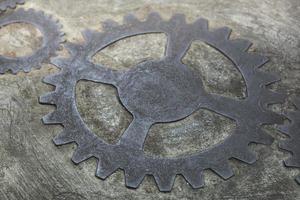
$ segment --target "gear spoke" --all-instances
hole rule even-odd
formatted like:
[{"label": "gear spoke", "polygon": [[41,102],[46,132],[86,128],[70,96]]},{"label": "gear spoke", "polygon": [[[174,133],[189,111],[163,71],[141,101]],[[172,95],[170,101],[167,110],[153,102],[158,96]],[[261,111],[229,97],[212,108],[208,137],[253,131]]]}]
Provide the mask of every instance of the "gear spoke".
[{"label": "gear spoke", "polygon": [[80,75],[80,79],[88,80],[101,83],[116,85],[117,82],[122,74],[122,72],[118,72],[120,71],[110,69],[101,65],[97,65],[90,62],[88,62],[85,64],[85,68],[81,71]]},{"label": "gear spoke", "polygon": [[[193,39],[188,35],[184,34],[185,32],[189,27],[186,23],[185,16],[180,14],[176,14],[178,15],[174,15],[170,20],[170,23],[174,25],[174,27],[171,27],[174,31],[169,31],[167,47],[166,50],[166,55],[168,59],[177,62],[184,56],[190,45]],[[167,26],[166,26],[166,30],[167,32],[169,27]]]},{"label": "gear spoke", "polygon": [[143,145],[150,127],[152,124],[151,122],[138,119],[135,118],[121,137],[119,143],[120,145],[129,146],[129,147],[134,149],[141,150],[143,149]]},{"label": "gear spoke", "polygon": [[[203,32],[201,33],[208,31],[208,23],[206,19],[200,18],[197,20],[192,24],[187,24],[186,21],[185,16],[180,14],[175,15],[170,19],[169,23],[173,25],[175,27],[166,26],[162,27],[166,30],[165,31],[169,33],[168,37],[168,41],[166,49],[166,53],[167,59],[172,60],[176,62],[180,61],[184,56],[188,50],[190,46],[193,41],[201,38],[198,38],[196,33]],[[186,30],[191,30],[190,34],[186,34]],[[167,29],[170,27],[171,30]]]},{"label": "gear spoke", "polygon": [[220,95],[210,94],[212,95],[207,95],[207,98],[200,103],[199,108],[203,108],[214,111],[217,113],[230,118],[233,119],[238,120],[240,116],[241,112],[241,108],[245,107],[245,102],[242,100],[238,100],[226,97]]}]

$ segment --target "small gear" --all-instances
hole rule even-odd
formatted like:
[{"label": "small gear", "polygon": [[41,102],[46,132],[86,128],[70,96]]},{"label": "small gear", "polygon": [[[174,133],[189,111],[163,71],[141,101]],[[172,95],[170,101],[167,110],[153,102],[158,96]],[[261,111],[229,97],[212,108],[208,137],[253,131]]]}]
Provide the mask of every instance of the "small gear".
[{"label": "small gear", "polygon": [[43,35],[43,43],[41,47],[32,54],[28,56],[14,58],[12,57],[0,56],[0,73],[4,73],[9,70],[14,74],[22,70],[25,72],[29,72],[33,67],[40,68],[42,63],[50,62],[49,58],[52,56],[55,56],[55,53],[58,49],[63,41],[63,34],[60,30],[62,26],[58,22],[50,16],[45,15],[45,13],[41,11],[36,11],[33,9],[26,10],[22,9],[18,9],[18,10],[0,18],[0,27],[2,27],[14,23],[27,23],[33,25],[40,30]]},{"label": "small gear", "polygon": [[[227,179],[234,175],[227,159],[235,158],[250,164],[256,161],[256,155],[249,150],[248,145],[252,143],[270,144],[274,139],[261,129],[261,125],[265,124],[282,123],[284,117],[265,109],[266,105],[272,103],[281,103],[286,99],[284,95],[267,90],[265,86],[279,80],[278,77],[261,71],[257,69],[267,62],[266,57],[246,52],[252,43],[241,39],[229,40],[231,29],[224,27],[210,32],[207,20],[201,18],[190,24],[186,23],[184,15],[176,14],[169,21],[162,20],[159,14],[151,13],[144,22],[131,15],[125,16],[123,26],[110,20],[103,23],[103,32],[88,30],[83,31],[85,42],[81,44],[67,43],[66,46],[70,53],[70,58],[51,58],[52,63],[61,69],[58,73],[45,77],[44,82],[56,86],[55,91],[40,97],[40,103],[56,105],[56,110],[43,117],[43,123],[48,124],[63,124],[64,130],[53,139],[56,146],[74,142],[78,145],[72,159],[73,163],[79,163],[89,158],[94,157],[98,159],[96,176],[104,179],[110,175],[118,169],[124,170],[126,187],[138,188],[145,175],[153,175],[160,191],[170,191],[173,186],[175,176],[181,174],[194,189],[204,186],[203,173],[204,169],[211,169],[223,178]],[[185,118],[200,108],[211,110],[236,121],[237,125],[235,132],[221,143],[205,151],[173,158],[154,157],[144,154],[143,145],[149,130],[152,125],[159,122],[171,122]],[[75,99],[75,87],[77,82],[82,79],[105,84],[111,84],[117,88],[119,98],[123,105],[133,116],[133,120],[116,144],[109,144],[94,134],[83,121],[77,109]],[[248,96],[244,99],[238,100],[206,92],[201,79],[196,73],[180,61],[194,40],[199,40],[206,43],[220,51],[230,59],[240,71],[246,83]],[[147,60],[126,71],[119,71],[91,62],[92,56],[109,45],[117,41],[128,37],[148,33],[165,33],[168,38],[165,57],[160,60]]]},{"label": "small gear", "polygon": [[[290,138],[286,140],[279,143],[279,147],[282,149],[289,151],[292,153],[292,157],[284,161],[284,164],[288,167],[293,167],[300,168],[300,109],[300,98],[292,100],[294,104],[298,110],[289,112],[286,115],[287,118],[291,120],[291,124],[287,125],[282,125],[279,130],[283,133],[289,136]],[[295,179],[300,186],[300,175]]]},{"label": "small gear", "polygon": [[25,0],[3,0],[5,1],[1,1],[0,4],[0,11],[4,11],[8,8],[12,8],[11,9],[15,8],[17,4],[24,4],[25,2]]}]

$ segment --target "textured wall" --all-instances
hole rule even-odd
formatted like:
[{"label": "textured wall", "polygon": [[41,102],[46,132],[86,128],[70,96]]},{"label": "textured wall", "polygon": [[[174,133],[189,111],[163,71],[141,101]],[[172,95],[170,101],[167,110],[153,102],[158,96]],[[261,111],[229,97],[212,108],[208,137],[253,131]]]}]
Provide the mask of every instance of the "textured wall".
[{"label": "textured wall", "polygon": [[[96,161],[92,159],[75,166],[70,159],[75,146],[71,145],[56,147],[52,142],[52,138],[60,131],[61,127],[43,125],[40,118],[55,107],[40,105],[37,97],[54,88],[41,83],[42,77],[58,70],[53,66],[45,64],[41,70],[35,70],[27,74],[20,72],[17,76],[8,74],[0,76],[0,199],[55,199],[59,200],[86,199],[232,199],[240,200],[265,199],[275,200],[284,199],[293,200],[300,199],[300,188],[292,179],[300,170],[284,168],[282,163],[290,154],[277,148],[278,140],[285,138],[271,126],[265,128],[276,140],[272,146],[252,145],[253,150],[257,153],[259,160],[251,166],[234,160],[230,161],[236,175],[226,182],[210,171],[205,172],[206,188],[194,190],[179,176],[171,193],[159,193],[152,178],[148,176],[137,190],[129,189],[124,186],[123,171],[118,171],[104,181],[94,177]],[[55,15],[63,25],[67,41],[83,41],[79,32],[85,28],[101,29],[100,22],[106,19],[113,19],[120,22],[125,14],[132,13],[142,20],[150,11],[157,11],[166,19],[176,12],[184,13],[190,22],[201,16],[209,20],[211,29],[227,25],[233,29],[232,38],[246,38],[254,43],[250,50],[258,52],[269,57],[270,61],[262,70],[275,72],[281,75],[283,81],[270,87],[285,91],[291,95],[300,94],[300,0],[226,0],[222,1],[212,0],[151,0],[146,1],[133,0],[129,1],[115,0],[28,0],[23,8],[34,8]],[[174,123],[156,125],[152,128],[145,144],[146,153],[154,155],[170,157],[205,149],[221,141],[228,136],[235,127],[235,123],[231,120],[206,110],[200,110],[184,120]],[[115,95],[116,91],[111,87],[89,82],[79,81],[76,91],[78,109],[86,123],[95,133],[109,142],[115,142],[131,121],[131,116],[119,103]],[[206,90],[235,98],[242,98],[246,95],[244,81],[239,73],[225,57],[211,48],[199,42],[195,42],[183,60],[188,66],[197,70],[202,77]],[[119,69],[129,68],[144,59],[151,58],[158,58],[163,55],[166,38],[160,33],[126,39],[111,45],[94,57],[94,61]],[[0,30],[0,54],[17,56],[30,53],[42,43],[41,34],[30,26],[22,24],[8,26]],[[282,106],[272,106],[279,113],[284,109],[293,109],[289,102]],[[67,56],[66,51],[60,51],[61,56]]]}]

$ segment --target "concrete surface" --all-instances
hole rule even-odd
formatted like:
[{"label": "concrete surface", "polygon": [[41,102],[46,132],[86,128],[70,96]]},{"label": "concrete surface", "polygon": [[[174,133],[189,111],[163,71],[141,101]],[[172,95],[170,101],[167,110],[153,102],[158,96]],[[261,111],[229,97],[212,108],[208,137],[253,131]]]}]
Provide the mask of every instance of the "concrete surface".
[{"label": "concrete surface", "polygon": [[[236,175],[226,182],[210,171],[205,172],[206,187],[194,191],[180,175],[176,180],[172,193],[159,193],[152,177],[147,177],[137,190],[129,189],[124,186],[123,171],[118,171],[104,181],[95,177],[96,162],[92,159],[78,165],[73,164],[70,159],[76,145],[68,145],[57,147],[52,143],[52,139],[62,128],[58,126],[44,126],[40,119],[55,107],[40,105],[37,97],[54,88],[42,83],[41,78],[58,70],[52,65],[44,65],[41,70],[34,70],[28,74],[20,73],[16,76],[9,74],[0,76],[0,200],[28,199],[32,200],[49,199],[57,200],[110,199],[183,199],[187,200],[194,199],[249,200],[255,199],[271,200],[300,200],[300,187],[292,178],[298,174],[300,170],[284,168],[282,161],[291,155],[277,148],[278,141],[286,137],[275,130],[275,126],[269,126],[265,129],[277,139],[272,146],[250,145],[257,154],[259,159],[254,165],[248,165],[235,160],[230,161]],[[113,19],[120,22],[125,14],[132,13],[143,19],[150,11],[157,11],[166,19],[176,12],[184,13],[190,22],[201,16],[208,19],[212,28],[228,26],[233,29],[232,38],[246,38],[254,43],[250,50],[258,52],[269,57],[270,61],[262,70],[279,73],[283,80],[269,88],[282,90],[291,95],[300,95],[300,0],[294,0],[213,0],[209,1],[201,0],[129,0],[125,1],[119,0],[28,0],[27,4],[18,7],[38,9],[54,15],[63,25],[67,41],[83,41],[79,32],[85,28],[101,29],[100,22],[106,19]],[[152,127],[145,144],[145,153],[154,155],[171,157],[205,149],[220,142],[230,134],[235,127],[234,121],[206,110],[202,110],[177,123],[159,124]],[[108,142],[115,143],[131,121],[131,116],[117,101],[115,88],[89,82],[79,81],[76,90],[78,108],[84,120],[93,131]],[[246,89],[244,82],[240,74],[225,57],[211,48],[199,42],[195,42],[183,60],[189,66],[197,70],[201,74],[206,90],[235,98],[244,98]],[[111,45],[94,56],[94,61],[119,69],[125,69],[144,59],[151,58],[158,58],[163,55],[166,38],[161,33],[129,38]],[[18,24],[8,26],[0,30],[0,53],[10,56],[18,56],[28,54],[41,45],[42,35],[30,25]],[[289,102],[284,105],[270,107],[278,112],[293,108]],[[67,56],[66,51],[61,51],[60,55]]]}]

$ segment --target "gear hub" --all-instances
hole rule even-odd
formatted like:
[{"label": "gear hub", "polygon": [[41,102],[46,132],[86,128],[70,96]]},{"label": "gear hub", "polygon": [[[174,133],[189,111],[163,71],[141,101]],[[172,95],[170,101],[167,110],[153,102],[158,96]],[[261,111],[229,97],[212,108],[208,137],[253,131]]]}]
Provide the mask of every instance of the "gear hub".
[{"label": "gear hub", "polygon": [[198,109],[200,101],[200,97],[204,95],[205,91],[201,88],[202,82],[200,78],[191,70],[182,64],[176,63],[172,63],[172,61],[164,60],[160,61],[148,61],[140,64],[131,70],[125,73],[117,85],[119,96],[124,106],[135,116],[139,118],[146,118],[154,123],[157,122],[169,122],[181,119],[188,116],[194,111]]}]

